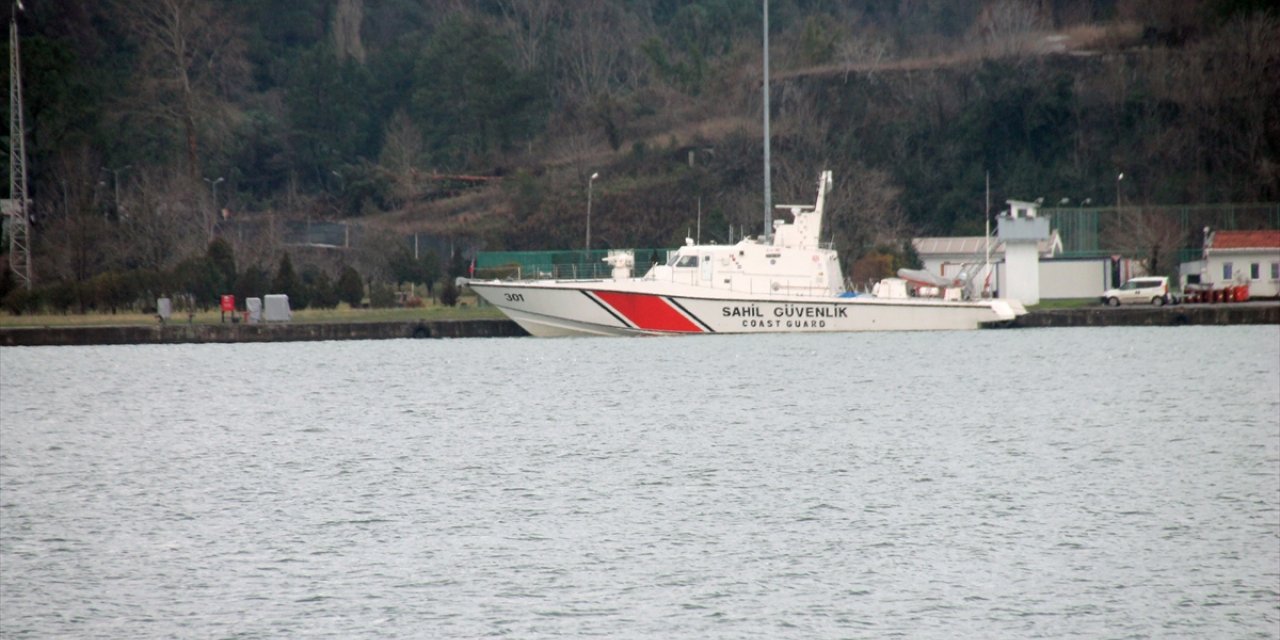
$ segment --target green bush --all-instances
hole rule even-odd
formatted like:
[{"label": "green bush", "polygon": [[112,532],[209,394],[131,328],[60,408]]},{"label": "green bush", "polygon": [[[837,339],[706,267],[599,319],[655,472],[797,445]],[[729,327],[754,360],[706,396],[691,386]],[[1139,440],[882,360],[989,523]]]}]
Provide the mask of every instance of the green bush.
[{"label": "green bush", "polygon": [[270,291],[269,277],[266,271],[260,267],[255,265],[248,268],[237,277],[233,291],[238,300],[245,300],[252,297],[262,298]]},{"label": "green bush", "polygon": [[384,283],[379,283],[370,286],[370,306],[374,308],[389,308],[396,306],[396,298],[395,291],[391,286]]},{"label": "green bush", "polygon": [[451,307],[456,306],[459,296],[459,291],[453,279],[446,279],[441,288],[440,299],[442,304]]},{"label": "green bush", "polygon": [[309,293],[309,306],[313,308],[333,308],[337,306],[340,300],[338,293],[333,282],[325,272],[315,268],[310,268],[303,274],[303,282]]},{"label": "green bush", "polygon": [[34,290],[29,290],[22,287],[17,287],[9,291],[0,302],[5,310],[13,315],[21,315],[24,313],[34,313],[38,310],[40,301],[38,293]]},{"label": "green bush", "polygon": [[360,274],[350,265],[344,267],[339,277],[336,289],[338,298],[353,308],[360,308],[364,297],[364,286]]},{"label": "green bush", "polygon": [[31,303],[30,312],[37,312],[42,307],[46,307],[50,312],[67,313],[80,301],[81,305],[78,311],[84,312],[83,305],[85,292],[76,283],[68,282],[59,282],[41,288],[37,292],[37,296]]}]

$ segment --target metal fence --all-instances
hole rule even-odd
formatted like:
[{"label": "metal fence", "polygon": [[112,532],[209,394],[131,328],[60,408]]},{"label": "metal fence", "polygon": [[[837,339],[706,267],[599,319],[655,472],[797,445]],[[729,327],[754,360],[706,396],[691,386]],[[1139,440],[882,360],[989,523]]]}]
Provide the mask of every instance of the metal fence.
[{"label": "metal fence", "polygon": [[[1203,229],[1222,230],[1280,229],[1280,203],[1111,207],[1047,207],[1040,210],[1050,221],[1051,228],[1058,232],[1063,244],[1064,258],[1094,258],[1120,255],[1131,257],[1135,245],[1132,235],[1134,217],[1177,225],[1181,245],[1176,254],[1180,262],[1199,259],[1203,245]],[[603,262],[608,250],[566,250],[558,251],[475,252],[476,277],[590,278],[610,276],[612,267]],[[248,219],[219,222],[219,232],[242,241],[272,234],[282,245],[346,250],[363,245],[367,232],[361,224],[344,222]],[[455,245],[451,239],[427,234],[402,234],[403,243],[416,255],[431,250],[446,259],[456,251],[471,256],[472,246]],[[668,249],[636,249],[634,273],[645,273],[653,263],[666,263]]]},{"label": "metal fence", "polygon": [[[476,256],[475,277],[480,278],[509,278],[556,279],[607,278],[612,276],[612,267],[604,262],[609,250],[568,251],[533,251],[479,252]],[[635,249],[633,273],[642,275],[654,264],[665,264],[668,257],[668,249]]]},{"label": "metal fence", "polygon": [[1178,226],[1182,245],[1177,253],[1180,261],[1197,259],[1201,253],[1204,239],[1203,231],[1206,227],[1212,230],[1280,229],[1280,203],[1257,203],[1249,204],[1191,205],[1114,207],[1059,207],[1041,208],[1041,213],[1049,217],[1051,228],[1058,231],[1063,244],[1064,257],[1087,258],[1126,254],[1133,245],[1132,230],[1133,223],[1125,220],[1165,221]]}]

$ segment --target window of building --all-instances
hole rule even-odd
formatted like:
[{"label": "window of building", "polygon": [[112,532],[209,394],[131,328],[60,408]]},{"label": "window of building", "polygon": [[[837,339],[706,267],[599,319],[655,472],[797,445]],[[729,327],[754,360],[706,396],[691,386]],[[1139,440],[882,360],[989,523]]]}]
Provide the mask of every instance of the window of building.
[{"label": "window of building", "polygon": [[1272,262],[1271,265],[1271,279],[1275,280],[1280,279],[1280,262]]},{"label": "window of building", "polygon": [[1230,280],[1233,276],[1233,264],[1230,262],[1224,262],[1223,265],[1223,280]]},{"label": "window of building", "polygon": [[1250,266],[1250,278],[1255,280],[1260,278],[1261,271],[1260,270],[1260,263],[1252,263]]}]

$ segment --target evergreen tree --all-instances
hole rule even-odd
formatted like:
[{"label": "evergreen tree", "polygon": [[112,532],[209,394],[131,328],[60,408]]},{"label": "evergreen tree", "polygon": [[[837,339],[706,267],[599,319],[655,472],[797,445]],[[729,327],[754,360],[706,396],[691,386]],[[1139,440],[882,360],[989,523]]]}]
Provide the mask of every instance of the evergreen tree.
[{"label": "evergreen tree", "polygon": [[528,139],[538,132],[547,112],[547,103],[543,85],[532,75],[518,71],[511,65],[512,54],[506,41],[483,23],[452,16],[438,30],[418,62],[415,73],[417,88],[412,97],[412,111],[428,142],[430,152],[443,165],[459,168],[473,166],[495,152],[510,149],[516,142]]},{"label": "evergreen tree", "polygon": [[332,279],[324,271],[314,268],[310,268],[304,272],[302,280],[308,291],[309,306],[316,308],[335,308],[339,302],[339,298]]},{"label": "evergreen tree", "polygon": [[416,283],[426,284],[428,291],[431,296],[432,284],[439,276],[439,260],[434,251],[428,250],[415,259],[407,248],[400,248],[390,257],[388,266],[398,284]]},{"label": "evergreen tree", "polygon": [[289,254],[285,253],[282,257],[276,274],[272,282],[272,293],[284,294],[288,296],[291,308],[298,309],[306,308],[308,301],[305,288],[294,270]]},{"label": "evergreen tree", "polygon": [[0,299],[2,299],[12,290],[16,288],[16,279],[6,259],[3,264],[3,268],[0,272]]},{"label": "evergreen tree", "polygon": [[291,127],[295,164],[312,185],[327,190],[345,190],[344,178],[335,178],[334,172],[354,163],[357,158],[375,158],[373,110],[368,96],[370,80],[364,67],[349,59],[339,60],[327,45],[319,45],[296,59],[286,87],[284,100]]},{"label": "evergreen tree", "polygon": [[192,295],[197,306],[202,309],[206,309],[218,302],[220,276],[206,257],[199,257],[186,259],[174,269],[174,278],[180,290]]},{"label": "evergreen tree", "polygon": [[359,308],[364,298],[364,288],[360,274],[352,267],[348,265],[341,270],[336,289],[338,298],[353,308]]},{"label": "evergreen tree", "polygon": [[260,298],[270,291],[271,282],[267,272],[260,267],[255,265],[248,268],[237,278],[233,291],[237,299],[244,300],[254,296]]},{"label": "evergreen tree", "polygon": [[215,278],[215,287],[219,292],[228,293],[233,290],[237,277],[237,272],[233,250],[229,244],[221,238],[215,238],[208,246],[206,253],[206,258]]}]

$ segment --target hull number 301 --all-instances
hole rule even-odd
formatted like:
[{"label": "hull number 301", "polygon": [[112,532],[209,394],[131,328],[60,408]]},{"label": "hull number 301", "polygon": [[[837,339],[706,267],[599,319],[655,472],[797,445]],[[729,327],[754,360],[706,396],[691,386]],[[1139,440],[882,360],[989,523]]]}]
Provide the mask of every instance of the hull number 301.
[{"label": "hull number 301", "polygon": [[519,293],[505,293],[504,295],[506,302],[524,302],[523,294]]}]

